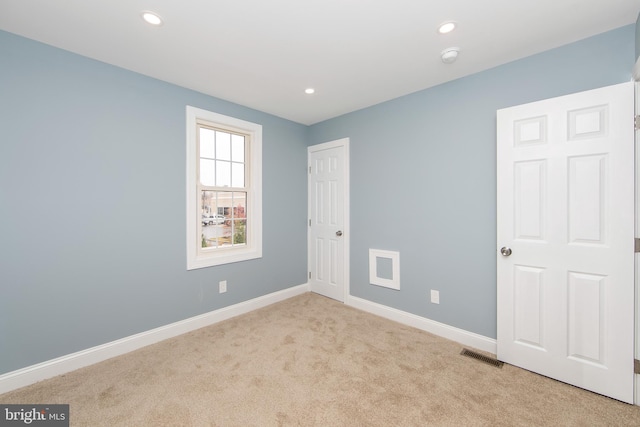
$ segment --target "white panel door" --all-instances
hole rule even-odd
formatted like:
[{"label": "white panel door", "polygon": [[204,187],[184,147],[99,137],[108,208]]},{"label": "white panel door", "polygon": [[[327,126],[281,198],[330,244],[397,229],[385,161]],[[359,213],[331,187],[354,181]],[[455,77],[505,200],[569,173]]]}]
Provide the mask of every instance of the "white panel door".
[{"label": "white panel door", "polygon": [[634,315],[634,102],[632,82],[500,110],[497,114],[497,244],[498,314],[497,356],[500,360],[629,403],[633,403]]},{"label": "white panel door", "polygon": [[308,148],[309,164],[309,283],[312,291],[343,302],[345,298],[345,287],[348,270],[348,239],[347,220],[348,198],[347,186],[348,148],[348,138],[314,146]]}]

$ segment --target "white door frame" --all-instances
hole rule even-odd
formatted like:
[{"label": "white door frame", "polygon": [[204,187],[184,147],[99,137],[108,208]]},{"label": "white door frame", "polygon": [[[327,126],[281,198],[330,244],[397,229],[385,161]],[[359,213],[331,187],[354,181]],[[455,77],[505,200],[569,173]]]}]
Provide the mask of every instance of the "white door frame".
[{"label": "white door frame", "polygon": [[[635,359],[640,361],[640,277],[639,273],[640,269],[640,257],[637,253],[635,256]],[[635,185],[635,237],[640,238],[640,150],[637,148],[640,141],[639,129],[635,131],[635,175],[636,180]],[[635,114],[637,118],[640,113],[640,57],[637,61],[633,70],[633,79],[635,82]],[[634,401],[635,405],[640,405],[640,375],[635,373],[635,386]]]},{"label": "white door frame", "polygon": [[[350,142],[349,138],[344,138],[314,145],[308,147],[308,161],[307,168],[311,167],[310,162],[311,154],[315,152],[338,147],[344,147],[344,189],[343,194],[344,222],[342,239],[344,244],[343,267],[344,292],[342,302],[346,302],[347,298],[350,294],[350,206],[350,186],[349,182],[350,172]],[[308,254],[311,254],[311,246],[312,244],[310,236],[311,227],[310,222],[312,201],[311,200],[310,181],[311,177],[308,174],[308,205],[307,234]],[[308,279],[310,278],[311,264],[311,260],[308,255]]]},{"label": "white door frame", "polygon": [[[637,360],[640,360],[640,277],[639,273],[640,269],[640,257],[637,252],[635,255],[635,270],[634,272],[635,278],[634,282],[635,286],[635,344],[634,367],[637,366]],[[637,239],[640,235],[640,151],[637,146],[640,142],[640,131],[636,128],[634,141],[635,151],[635,232],[634,237]],[[636,121],[640,112],[640,59],[634,70],[634,77],[635,81],[634,88]],[[635,387],[634,391],[634,404],[640,406],[640,374],[635,373],[634,378]]]}]

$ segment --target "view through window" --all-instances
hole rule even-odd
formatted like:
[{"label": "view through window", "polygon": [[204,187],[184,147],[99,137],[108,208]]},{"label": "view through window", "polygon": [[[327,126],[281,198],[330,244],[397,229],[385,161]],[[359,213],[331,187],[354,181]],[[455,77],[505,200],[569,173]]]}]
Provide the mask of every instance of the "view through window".
[{"label": "view through window", "polygon": [[243,245],[247,244],[247,222],[246,218],[247,200],[247,192],[245,186],[246,160],[245,156],[247,136],[213,128],[199,123],[198,127],[199,151],[199,176],[200,210],[202,218],[201,249]]}]

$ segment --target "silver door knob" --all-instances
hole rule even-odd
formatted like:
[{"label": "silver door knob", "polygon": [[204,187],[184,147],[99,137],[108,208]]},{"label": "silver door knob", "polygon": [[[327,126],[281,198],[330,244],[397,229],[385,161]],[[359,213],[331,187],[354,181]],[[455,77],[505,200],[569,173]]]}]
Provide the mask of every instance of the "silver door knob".
[{"label": "silver door knob", "polygon": [[342,236],[343,232],[342,234],[342,230],[341,232],[340,230],[336,232],[336,236]]},{"label": "silver door knob", "polygon": [[510,256],[512,253],[512,249],[507,247],[502,247],[500,250],[501,254],[506,257]]}]

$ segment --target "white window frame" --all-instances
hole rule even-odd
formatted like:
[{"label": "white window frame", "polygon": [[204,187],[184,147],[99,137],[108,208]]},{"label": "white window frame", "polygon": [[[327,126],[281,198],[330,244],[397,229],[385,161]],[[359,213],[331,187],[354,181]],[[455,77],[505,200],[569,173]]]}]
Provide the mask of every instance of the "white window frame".
[{"label": "white window frame", "polygon": [[[262,125],[246,121],[190,106],[186,106],[186,186],[187,270],[195,269],[254,259],[262,258]],[[246,172],[247,202],[247,240],[246,245],[223,248],[205,252],[198,250],[198,246],[201,242],[201,213],[198,209],[198,175],[197,124],[198,120],[205,121],[212,125],[235,129],[249,136],[248,163],[249,168]]]}]

